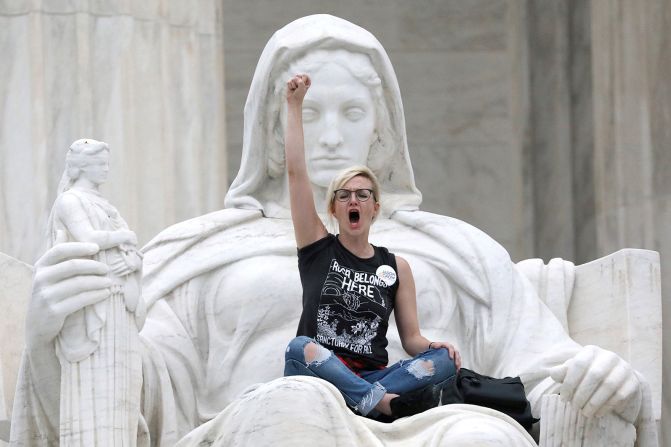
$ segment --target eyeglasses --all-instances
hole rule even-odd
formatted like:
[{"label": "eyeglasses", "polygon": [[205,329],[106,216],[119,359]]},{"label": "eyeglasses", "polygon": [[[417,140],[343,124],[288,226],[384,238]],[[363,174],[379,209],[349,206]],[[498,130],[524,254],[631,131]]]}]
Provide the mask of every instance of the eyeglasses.
[{"label": "eyeglasses", "polygon": [[354,190],[344,189],[338,189],[334,191],[335,199],[341,202],[346,202],[351,199],[352,194],[355,194],[357,200],[363,202],[368,200],[373,195],[373,190],[369,189],[358,189]]}]

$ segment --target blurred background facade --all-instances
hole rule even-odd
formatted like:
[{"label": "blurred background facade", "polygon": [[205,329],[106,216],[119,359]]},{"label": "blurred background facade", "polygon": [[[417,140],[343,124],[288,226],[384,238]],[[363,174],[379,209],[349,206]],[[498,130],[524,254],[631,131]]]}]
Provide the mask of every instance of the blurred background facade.
[{"label": "blurred background facade", "polygon": [[[314,13],[331,13],[369,29],[384,45],[396,70],[404,102],[409,145],[417,184],[425,197],[421,209],[463,219],[484,230],[505,246],[513,259],[563,257],[579,265],[624,247],[649,248],[661,252],[665,322],[671,320],[671,169],[671,0],[340,0],[192,0],[6,0],[0,2],[0,238],[0,251],[31,264],[43,249],[44,227],[63,168],[65,152],[74,139],[89,137],[109,142],[112,153],[111,177],[104,191],[137,233],[142,245],[169,224],[222,208],[226,190],[238,171],[242,141],[244,103],[258,57],[272,33],[295,18]],[[667,376],[671,370],[670,355],[665,356]]]}]

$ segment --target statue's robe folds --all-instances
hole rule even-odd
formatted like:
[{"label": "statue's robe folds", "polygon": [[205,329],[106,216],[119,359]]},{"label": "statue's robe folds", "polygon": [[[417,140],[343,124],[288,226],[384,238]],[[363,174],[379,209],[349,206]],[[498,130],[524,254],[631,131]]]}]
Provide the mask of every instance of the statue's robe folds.
[{"label": "statue's robe folds", "polygon": [[[142,335],[150,352],[145,358],[145,390],[143,408],[154,440],[168,445],[207,420],[227,421],[217,432],[229,434],[240,441],[238,425],[250,423],[239,419],[273,414],[278,424],[287,411],[308,412],[321,405],[318,398],[311,404],[291,400],[283,384],[281,401],[271,388],[258,387],[254,393],[271,392],[263,408],[240,410],[247,405],[258,405],[259,399],[238,398],[247,386],[281,377],[285,345],[294,336],[301,310],[301,294],[292,224],[288,219],[263,218],[259,211],[224,210],[170,227],[146,247],[144,292],[150,309]],[[505,250],[487,235],[462,221],[419,211],[400,211],[375,223],[370,240],[409,260],[416,280],[421,328],[429,338],[454,342],[460,349],[465,366],[493,376],[521,375],[528,390],[549,387],[548,369],[570,358],[580,350],[537,296],[532,286],[516,269]],[[338,403],[339,418],[350,421],[351,426],[368,425],[346,411],[343,403]],[[394,329],[390,329],[390,348],[393,358],[400,349]],[[458,411],[434,410],[456,424]],[[528,445],[528,437],[516,427],[518,443],[509,445]],[[255,435],[267,425],[259,420]],[[341,423],[328,418],[319,425]],[[229,404],[233,405],[221,416],[216,416]]]}]

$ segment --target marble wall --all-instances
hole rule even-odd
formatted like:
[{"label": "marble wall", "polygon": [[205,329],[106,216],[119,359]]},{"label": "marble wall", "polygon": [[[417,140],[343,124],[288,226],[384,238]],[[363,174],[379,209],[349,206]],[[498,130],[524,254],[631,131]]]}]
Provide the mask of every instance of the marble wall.
[{"label": "marble wall", "polygon": [[195,2],[167,1],[12,0],[0,2],[0,129],[0,250],[31,264],[41,251],[45,224],[63,168],[65,152],[74,140],[84,136],[106,141],[111,146],[111,176],[103,192],[118,208],[143,243],[168,225],[221,207],[227,186],[225,144],[222,13],[220,0],[202,0]]}]

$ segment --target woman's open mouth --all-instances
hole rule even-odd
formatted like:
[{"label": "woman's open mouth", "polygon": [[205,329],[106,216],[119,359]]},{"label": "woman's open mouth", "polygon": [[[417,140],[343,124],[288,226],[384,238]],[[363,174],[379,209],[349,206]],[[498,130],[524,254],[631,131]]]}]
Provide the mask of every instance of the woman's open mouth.
[{"label": "woman's open mouth", "polygon": [[358,223],[360,218],[360,214],[358,210],[350,210],[349,213],[349,221],[354,224]]}]

